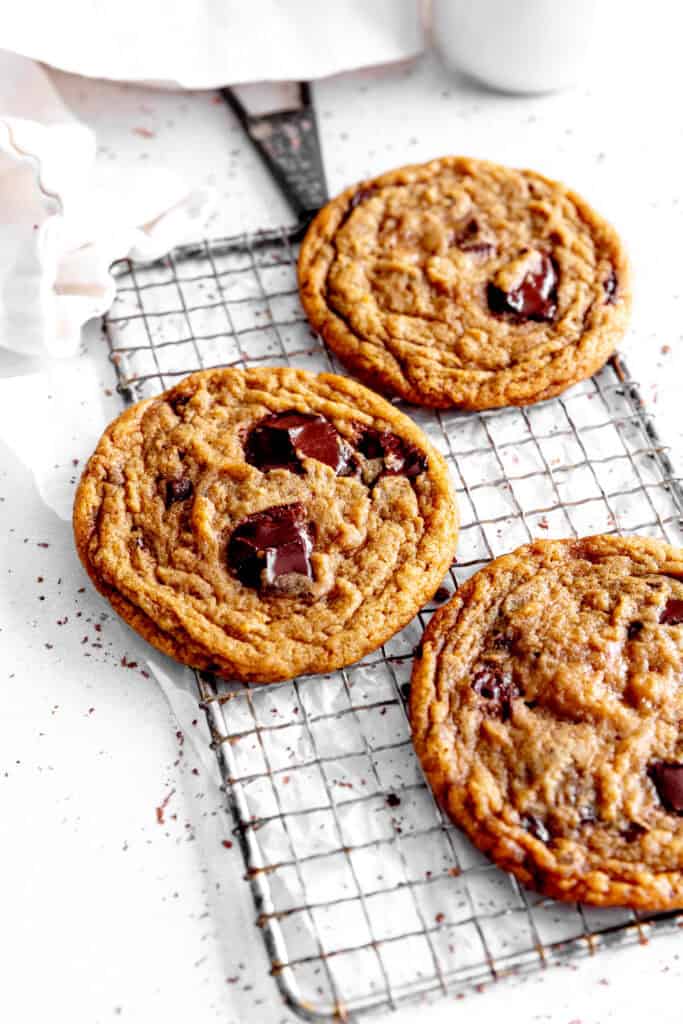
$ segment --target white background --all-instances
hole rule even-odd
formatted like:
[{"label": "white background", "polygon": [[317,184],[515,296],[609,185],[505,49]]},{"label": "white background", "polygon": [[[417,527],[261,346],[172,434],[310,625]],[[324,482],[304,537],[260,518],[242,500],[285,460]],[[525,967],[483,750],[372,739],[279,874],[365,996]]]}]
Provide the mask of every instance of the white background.
[{"label": "white background", "polygon": [[[269,977],[258,934],[237,906],[243,868],[238,851],[220,846],[231,834],[216,792],[197,783],[199,736],[181,739],[160,688],[142,674],[144,649],[93,592],[75,558],[69,524],[39,501],[33,478],[12,452],[3,449],[0,510],[4,581],[0,665],[5,687],[0,727],[0,931],[2,1019],[15,1024],[48,1020],[85,1024],[109,1021],[245,1021],[269,1024],[293,1020]],[[627,241],[634,263],[636,303],[626,351],[664,434],[681,450],[680,394],[683,208],[682,191],[683,124],[677,47],[681,29],[667,20],[675,5],[654,4],[657,20],[614,24],[614,36],[604,40],[604,58],[591,83],[568,95],[530,99],[496,96],[447,74],[430,58],[409,67],[359,73],[320,83],[315,91],[330,191],[394,165],[457,151],[530,167],[566,180],[616,223]],[[97,132],[104,161],[164,162],[185,174],[189,184],[213,183],[221,193],[221,210],[208,229],[215,234],[288,221],[291,217],[228,111],[209,93],[163,93],[58,74],[54,78],[68,105]],[[419,1011],[421,1019],[599,1024],[647,1019],[680,1021],[681,943],[676,937],[492,987],[463,1001],[443,1000]],[[44,438],[52,388],[71,397],[73,414],[96,433],[101,419],[119,411],[103,339],[93,324],[78,360],[60,369],[51,368],[44,393],[22,428]],[[70,488],[87,453],[86,430],[74,431],[74,448],[55,455],[55,478]],[[97,402],[81,404],[76,376],[85,366],[98,377]],[[37,365],[8,354],[0,355],[1,375],[26,374]],[[393,1019],[414,1020],[412,1008]],[[156,809],[167,799],[160,825]]]}]

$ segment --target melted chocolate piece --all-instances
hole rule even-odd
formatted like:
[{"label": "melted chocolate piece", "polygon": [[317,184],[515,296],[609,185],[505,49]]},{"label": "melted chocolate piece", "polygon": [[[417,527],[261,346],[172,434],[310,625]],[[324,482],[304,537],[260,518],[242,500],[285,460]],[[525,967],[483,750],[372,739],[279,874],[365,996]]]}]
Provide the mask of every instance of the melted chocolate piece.
[{"label": "melted chocolate piece", "polygon": [[665,809],[672,813],[683,814],[683,763],[656,761],[648,767],[648,774],[654,785],[660,800]]},{"label": "melted chocolate piece", "polygon": [[166,483],[165,503],[167,510],[174,502],[183,501],[191,497],[193,493],[193,484],[191,480],[187,478],[179,478],[181,479],[169,480]]},{"label": "melted chocolate piece", "polygon": [[400,690],[401,694],[404,700],[407,702],[410,696],[411,684],[410,682],[406,682],[400,685]]},{"label": "melted chocolate piece", "polygon": [[260,589],[270,589],[284,593],[300,593],[309,589],[313,577],[310,556],[313,547],[311,526],[305,520],[305,510],[301,502],[285,505],[275,506],[250,515],[235,527],[229,541],[227,551],[228,566],[244,585]]},{"label": "melted chocolate piece", "polygon": [[492,255],[496,250],[496,246],[491,242],[481,238],[477,238],[479,231],[479,225],[477,221],[472,218],[467,223],[459,232],[452,236],[452,240],[461,251],[476,255]]},{"label": "melted chocolate piece", "polygon": [[306,457],[315,459],[329,466],[340,476],[349,469],[350,455],[347,451],[347,446],[331,423],[323,417],[318,415],[291,411],[271,414],[263,418],[250,428],[244,444],[246,462],[265,472],[272,469],[284,468],[296,473],[303,472],[302,459]]},{"label": "melted chocolate piece", "polygon": [[352,196],[340,222],[337,228],[337,230],[343,226],[349,218],[354,209],[378,190],[373,187],[365,189],[361,188]]},{"label": "melted chocolate piece", "polygon": [[614,268],[612,268],[607,278],[603,282],[603,288],[606,296],[605,300],[606,304],[614,304],[617,295],[618,281]]},{"label": "melted chocolate piece", "polygon": [[522,696],[522,692],[513,681],[511,674],[498,668],[494,665],[485,665],[476,672],[471,685],[475,693],[489,702],[490,709],[500,715],[502,721],[506,721],[511,717],[512,703],[515,698]]},{"label": "melted chocolate piece", "polygon": [[683,623],[683,600],[672,598],[668,599],[659,619],[660,624],[675,625]]},{"label": "melted chocolate piece", "polygon": [[375,480],[381,476],[402,475],[410,479],[418,476],[427,469],[427,457],[420,449],[389,431],[378,431],[372,428],[363,428],[356,442],[357,451],[368,461],[380,460],[381,464]]},{"label": "melted chocolate piece", "polygon": [[434,595],[434,601],[440,603],[447,601],[452,595],[452,591],[446,586],[439,587]]},{"label": "melted chocolate piece", "polygon": [[191,395],[181,395],[170,397],[169,403],[176,415],[182,418],[184,407],[189,403]]},{"label": "melted chocolate piece", "polygon": [[536,838],[545,843],[549,842],[551,837],[547,828],[541,819],[534,815],[524,815],[521,819],[521,824],[524,829]]},{"label": "melted chocolate piece", "polygon": [[475,218],[471,218],[455,236],[455,243],[460,247],[476,238],[479,231],[479,225]]},{"label": "melted chocolate piece", "polygon": [[460,247],[461,251],[474,255],[491,256],[496,252],[496,247],[493,243],[482,240],[464,243]]},{"label": "melted chocolate piece", "polygon": [[636,822],[630,822],[628,826],[621,832],[622,837],[628,842],[632,842],[648,831],[644,826]]},{"label": "melted chocolate piece", "polygon": [[627,636],[629,640],[636,640],[644,628],[644,625],[642,621],[637,620],[630,623],[627,629]]},{"label": "melted chocolate piece", "polygon": [[521,320],[544,322],[553,322],[557,312],[557,295],[558,273],[555,262],[544,253],[539,253],[538,270],[528,271],[517,286],[508,293],[490,281],[487,290],[487,300],[491,312],[498,314],[513,314]]}]

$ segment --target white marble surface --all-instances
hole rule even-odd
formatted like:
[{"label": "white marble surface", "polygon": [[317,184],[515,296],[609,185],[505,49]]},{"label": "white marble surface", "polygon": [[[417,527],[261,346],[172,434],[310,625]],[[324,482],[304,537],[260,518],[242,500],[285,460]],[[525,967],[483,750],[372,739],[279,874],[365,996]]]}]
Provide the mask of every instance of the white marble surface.
[{"label": "white marble surface", "polygon": [[[277,995],[257,938],[241,939],[252,926],[231,914],[230,887],[244,885],[238,850],[219,846],[229,832],[217,795],[196,785],[197,749],[191,739],[182,744],[162,692],[144,675],[139,644],[90,589],[73,553],[69,525],[38,499],[35,482],[12,451],[3,450],[0,484],[3,589],[1,626],[4,708],[0,721],[0,828],[3,863],[0,885],[3,1018],[16,1024],[49,1019],[81,1024],[111,1021],[249,1021],[277,1024],[294,1019]],[[624,234],[633,257],[637,301],[626,349],[664,433],[679,451],[683,448],[677,406],[682,345],[679,241],[683,225],[680,178],[683,126],[677,112],[680,84],[674,49],[677,31],[660,21],[651,48],[637,38],[633,24],[591,85],[574,93],[531,100],[489,94],[442,71],[434,61],[324,81],[315,90],[331,191],[389,166],[458,151],[536,168],[571,182],[612,219]],[[55,77],[66,100],[97,131],[103,160],[159,160],[183,171],[191,184],[214,183],[224,197],[219,215],[206,229],[215,234],[288,221],[288,212],[228,111],[209,93],[186,95],[92,82],[60,74]],[[451,998],[419,1010],[422,1020],[487,1021],[604,1024],[653,1016],[662,1021],[680,1021],[681,947],[676,937],[537,974],[525,981],[497,985],[457,1003]],[[103,340],[95,324],[86,333],[80,363],[94,367],[100,408],[83,407],[83,418],[115,415],[118,407]],[[73,449],[56,458],[55,473],[69,488],[79,469],[70,460],[87,456],[81,434]],[[13,377],[39,368],[27,360],[0,354],[0,375]],[[64,386],[64,373],[51,370],[40,412],[47,417],[49,388]],[[395,1015],[396,1022],[413,1020],[415,1009]]]}]

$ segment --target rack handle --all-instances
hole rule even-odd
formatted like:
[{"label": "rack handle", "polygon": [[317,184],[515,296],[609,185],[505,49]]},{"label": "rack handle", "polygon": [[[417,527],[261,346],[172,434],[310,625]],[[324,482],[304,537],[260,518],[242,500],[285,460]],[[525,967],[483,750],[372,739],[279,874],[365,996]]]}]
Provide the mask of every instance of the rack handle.
[{"label": "rack handle", "polygon": [[282,110],[260,115],[250,114],[236,93],[230,88],[221,89],[221,94],[238,118],[264,162],[300,221],[307,222],[328,199],[328,193],[314,108],[309,83],[299,83],[300,107],[296,109]]}]

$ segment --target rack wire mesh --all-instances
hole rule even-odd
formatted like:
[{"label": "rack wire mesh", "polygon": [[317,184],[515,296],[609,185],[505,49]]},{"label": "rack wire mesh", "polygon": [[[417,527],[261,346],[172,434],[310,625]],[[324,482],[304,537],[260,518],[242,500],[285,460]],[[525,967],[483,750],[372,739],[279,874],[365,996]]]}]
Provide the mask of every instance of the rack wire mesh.
[{"label": "rack wire mesh", "polygon": [[[529,892],[485,859],[441,813],[425,784],[411,746],[406,711],[412,653],[434,608],[433,603],[379,651],[337,674],[263,687],[230,684],[197,672],[198,698],[206,713],[274,975],[286,1000],[303,1016],[317,1020],[353,1017],[434,992],[452,992],[617,944],[639,941],[683,925],[682,913],[649,914],[559,904]],[[615,356],[600,373],[554,400],[533,407],[472,414],[408,410],[449,462],[463,518],[457,559],[450,571],[450,590],[491,559],[533,538],[640,532],[683,544],[683,489],[623,360]],[[159,392],[190,371],[218,365],[288,364],[315,371],[340,368],[308,325],[298,300],[295,265],[299,228],[247,234],[185,247],[152,264],[117,263],[117,298],[105,326],[121,394],[130,402]]]}]

